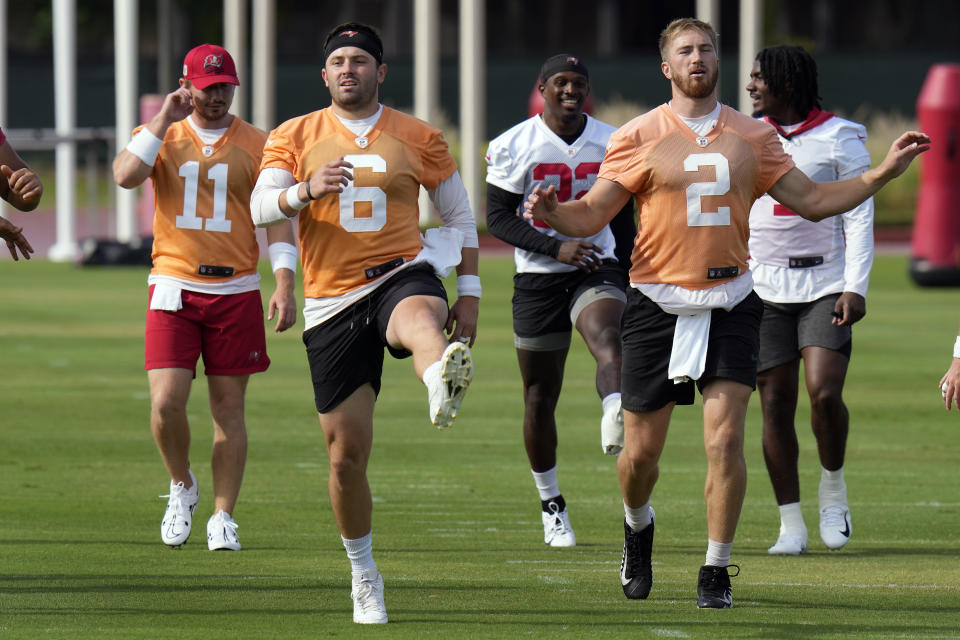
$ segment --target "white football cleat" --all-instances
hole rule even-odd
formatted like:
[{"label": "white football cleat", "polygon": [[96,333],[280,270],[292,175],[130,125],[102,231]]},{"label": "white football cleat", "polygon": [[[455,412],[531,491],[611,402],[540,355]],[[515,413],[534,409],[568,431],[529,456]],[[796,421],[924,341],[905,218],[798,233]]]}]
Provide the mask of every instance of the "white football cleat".
[{"label": "white football cleat", "polygon": [[192,484],[188,490],[181,481],[175,484],[171,481],[169,494],[159,496],[168,498],[168,502],[161,526],[161,535],[163,543],[172,547],[179,547],[186,542],[191,533],[192,517],[198,502],[199,494],[197,481],[192,471],[188,471]]},{"label": "white football cleat", "polygon": [[386,624],[388,621],[383,592],[384,587],[381,574],[375,569],[372,571],[354,575],[351,596],[354,602],[353,622],[361,624]]},{"label": "white football cleat", "polygon": [[207,527],[208,549],[213,551],[216,550],[228,550],[239,551],[241,548],[236,532],[238,525],[229,514],[220,510],[208,520]]},{"label": "white football cleat", "polygon": [[466,344],[456,341],[447,346],[440,360],[439,373],[432,376],[430,380],[425,380],[428,390],[430,417],[431,423],[439,429],[449,428],[456,418],[459,407],[472,380],[473,367],[470,352]]},{"label": "white football cleat", "polygon": [[849,509],[846,504],[823,507],[820,512],[820,535],[826,547],[832,550],[838,550],[845,546],[849,540],[852,533],[852,524]]},{"label": "white football cleat", "polygon": [[778,539],[775,544],[768,549],[769,555],[799,555],[805,553],[808,548],[808,537],[805,530],[802,535],[790,534],[781,532]]},{"label": "white football cleat", "polygon": [[576,538],[570,524],[568,512],[566,508],[560,510],[559,505],[551,501],[549,504],[550,511],[541,511],[543,527],[544,527],[544,542],[553,547],[571,547],[576,545]]},{"label": "white football cleat", "polygon": [[624,422],[622,408],[620,401],[610,405],[609,411],[604,411],[601,422],[601,441],[603,453],[607,455],[617,455],[623,449],[624,443]]}]

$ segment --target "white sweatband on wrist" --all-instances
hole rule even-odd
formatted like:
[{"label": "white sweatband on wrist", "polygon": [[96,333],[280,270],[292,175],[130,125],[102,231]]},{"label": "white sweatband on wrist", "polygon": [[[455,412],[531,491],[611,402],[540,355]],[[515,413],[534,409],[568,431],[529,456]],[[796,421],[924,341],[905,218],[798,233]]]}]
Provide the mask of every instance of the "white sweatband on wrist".
[{"label": "white sweatband on wrist", "polygon": [[457,275],[457,288],[459,297],[466,296],[481,298],[482,290],[481,281],[478,275]]},{"label": "white sweatband on wrist", "polygon": [[131,153],[136,156],[149,166],[153,167],[162,144],[162,140],[154,135],[150,130],[145,127],[132,138],[125,148]]},{"label": "white sweatband on wrist", "polygon": [[300,183],[290,186],[286,191],[286,203],[293,209],[299,211],[306,207],[309,203],[309,201],[304,201],[299,198],[299,191]]},{"label": "white sweatband on wrist", "polygon": [[953,357],[956,358],[960,358],[960,337],[959,335],[956,339],[954,346],[953,353]]},{"label": "white sweatband on wrist", "polygon": [[296,274],[298,259],[298,251],[296,246],[286,242],[276,242],[268,245],[268,251],[272,269],[274,272],[281,268],[287,268]]}]

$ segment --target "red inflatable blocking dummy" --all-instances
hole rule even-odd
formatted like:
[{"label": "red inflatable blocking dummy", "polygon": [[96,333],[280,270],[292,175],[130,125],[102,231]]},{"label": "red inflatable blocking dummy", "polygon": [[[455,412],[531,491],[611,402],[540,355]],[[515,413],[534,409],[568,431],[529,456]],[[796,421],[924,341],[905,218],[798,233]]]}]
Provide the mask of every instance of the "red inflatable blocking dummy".
[{"label": "red inflatable blocking dummy", "polygon": [[937,64],[930,68],[917,100],[918,128],[931,137],[932,147],[920,157],[920,185],[913,231],[910,273],[916,283],[923,286],[960,286],[960,64]]}]

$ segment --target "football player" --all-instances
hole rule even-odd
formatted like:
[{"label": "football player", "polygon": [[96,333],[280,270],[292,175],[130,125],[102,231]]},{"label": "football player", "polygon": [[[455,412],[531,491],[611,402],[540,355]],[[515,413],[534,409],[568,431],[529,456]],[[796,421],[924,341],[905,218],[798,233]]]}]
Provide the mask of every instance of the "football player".
[{"label": "football player", "polygon": [[[242,483],[247,448],[243,400],[250,374],[266,370],[270,362],[267,354],[257,266],[259,250],[248,205],[259,167],[265,133],[228,112],[239,81],[231,55],[218,45],[204,44],[192,49],[185,57],[180,87],[166,96],[159,112],[146,124],[134,130],[133,138],[114,160],[114,179],[122,187],[131,189],[151,178],[155,193],[153,268],[148,278],[149,298],[145,334],[145,357],[151,396],[151,429],[171,479],[168,504],[161,526],[161,540],[173,548],[187,542],[199,497],[197,480],[189,466],[190,431],[186,407],[199,356],[203,356],[215,436],[212,457],[214,512],[206,525],[209,550],[240,550],[236,523],[232,516]],[[293,290],[297,251],[290,222],[267,231],[276,289],[269,302],[269,318],[277,317],[275,331],[284,331],[296,322],[296,307]]]},{"label": "football player", "polygon": [[[811,405],[811,426],[817,442],[821,471],[819,488],[820,538],[829,549],[841,549],[850,539],[852,528],[844,478],[844,463],[850,415],[841,397],[853,342],[851,326],[865,316],[865,298],[873,256],[873,198],[841,214],[816,223],[797,215],[767,194],[755,201],[750,213],[750,264],[756,291],[763,301],[757,381],[763,417],[763,453],[780,514],[779,537],[768,553],[793,556],[807,551],[808,535],[801,510],[798,471],[799,451],[794,422],[798,396],[799,362],[803,360],[805,382]],[[822,110],[818,88],[816,62],[800,46],[773,46],[758,52],[746,88],[752,99],[754,117],[761,117],[775,128],[782,145],[800,170],[816,183],[857,177],[870,168],[865,127]]]},{"label": "football player", "polygon": [[905,170],[914,157],[928,148],[929,136],[909,131],[896,140],[881,165],[847,181],[812,183],[786,155],[773,127],[720,104],[716,96],[719,61],[714,29],[702,21],[682,17],[670,23],[660,35],[661,70],[671,84],[671,100],[626,124],[612,135],[596,183],[581,199],[558,203],[555,187],[536,188],[528,198],[526,215],[573,237],[595,234],[633,197],[638,205],[639,229],[631,261],[630,282],[622,325],[622,399],[626,439],[617,464],[626,512],[625,537],[620,581],[627,598],[647,598],[652,582],[651,559],[654,517],[650,502],[674,405],[693,403],[695,385],[703,396],[704,438],[707,460],[705,495],[708,539],[706,559],[698,574],[697,605],[702,608],[731,608],[730,554],[746,486],[746,466],[743,454],[744,423],[748,401],[755,383],[761,304],[747,266],[750,206],[766,191],[804,218],[819,220],[851,209]]},{"label": "football player", "polygon": [[555,416],[573,326],[580,333],[597,364],[595,379],[602,406],[601,444],[605,453],[616,454],[623,445],[623,421],[620,406],[620,319],[624,305],[630,254],[636,229],[630,202],[611,223],[589,237],[568,237],[542,223],[532,223],[517,215],[524,199],[538,185],[554,184],[561,202],[582,196],[595,181],[613,127],[582,112],[590,90],[588,69],[578,57],[560,53],[547,59],[541,67],[539,90],[544,99],[543,115],[537,114],[497,136],[489,145],[487,153],[487,227],[493,235],[516,247],[513,305],[514,340],[523,384],[524,411],[523,424],[524,443],[541,504],[545,544],[557,547],[574,546],[576,539],[557,477],[557,430]]},{"label": "football player", "polygon": [[[473,366],[469,346],[475,342],[480,291],[477,232],[466,191],[441,131],[422,121],[379,104],[378,91],[387,74],[380,37],[369,25],[349,23],[334,28],[325,39],[322,76],[331,96],[331,106],[285,122],[270,133],[250,208],[258,225],[268,226],[298,215],[302,257],[306,329],[303,336],[312,377],[315,404],[326,441],[330,464],[329,497],[351,565],[355,623],[367,624],[387,623],[382,577],[372,556],[372,501],[366,471],[372,445],[374,407],[381,383],[385,347],[396,358],[412,356],[414,372],[427,388],[430,422],[440,429],[452,426],[472,378]],[[427,190],[445,226],[420,234],[418,196],[421,185]],[[447,274],[456,265],[459,298],[448,311],[445,289],[437,274]]]}]

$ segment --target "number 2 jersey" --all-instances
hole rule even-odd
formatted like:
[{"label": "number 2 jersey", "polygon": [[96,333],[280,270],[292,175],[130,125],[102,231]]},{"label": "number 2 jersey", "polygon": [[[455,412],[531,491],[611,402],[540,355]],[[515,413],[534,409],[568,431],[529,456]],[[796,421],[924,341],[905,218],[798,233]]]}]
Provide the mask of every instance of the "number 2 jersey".
[{"label": "number 2 jersey", "polygon": [[716,126],[704,136],[698,135],[672,111],[669,105],[665,104],[634,119],[612,134],[598,177],[613,181],[634,194],[639,218],[637,238],[632,256],[631,283],[676,285],[691,290],[704,290],[732,281],[747,271],[750,205],[794,166],[771,126],[743,115],[722,104]]},{"label": "number 2 jersey", "polygon": [[[222,282],[224,293],[238,293],[226,284],[233,280],[256,274],[259,249],[249,208],[250,196],[257,177],[266,133],[235,116],[226,131],[214,144],[204,144],[186,118],[168,127],[151,174],[155,195],[153,262],[152,276],[176,277],[188,290],[194,282],[200,291],[211,292]],[[210,273],[209,267],[225,267],[233,270],[231,275],[218,275],[222,270],[212,269],[213,275],[203,275],[202,271]],[[142,126],[133,131],[136,136]]]},{"label": "number 2 jersey", "polygon": [[[536,186],[546,187],[552,184],[556,189],[559,203],[582,197],[595,182],[608,140],[614,128],[587,115],[584,130],[573,144],[568,144],[546,125],[540,115],[535,115],[504,132],[489,143],[486,159],[488,164],[486,182],[514,194],[521,194],[524,202]],[[516,272],[521,273],[551,273],[577,271],[577,267],[559,262],[551,256],[517,247],[515,251]],[[585,238],[571,238],[556,231],[543,222],[529,222],[537,231],[561,241],[576,239],[593,243],[601,249],[600,259],[614,258],[615,238],[608,225],[595,235]]]},{"label": "number 2 jersey", "polygon": [[[804,219],[765,194],[754,204],[750,214],[751,235],[749,245],[755,289],[762,299],[774,302],[810,302],[829,294],[850,291],[865,297],[873,258],[873,199],[869,198],[851,211],[816,222]],[[858,176],[870,167],[870,156],[865,146],[866,130],[863,126],[815,108],[803,122],[789,132],[767,119],[777,130],[784,149],[804,173],[814,182],[836,181]]]},{"label": "number 2 jersey", "polygon": [[418,201],[420,186],[432,190],[455,173],[457,167],[440,130],[422,121],[386,107],[372,129],[364,136],[358,136],[347,128],[328,107],[287,121],[271,132],[264,150],[262,169],[275,168],[289,171],[299,183],[305,181],[323,165],[341,157],[352,164],[353,180],[340,194],[327,194],[311,203],[299,213],[299,232],[305,298],[330,298],[344,295],[370,282],[379,275],[375,268],[398,259],[408,262],[416,257],[422,249]]}]

